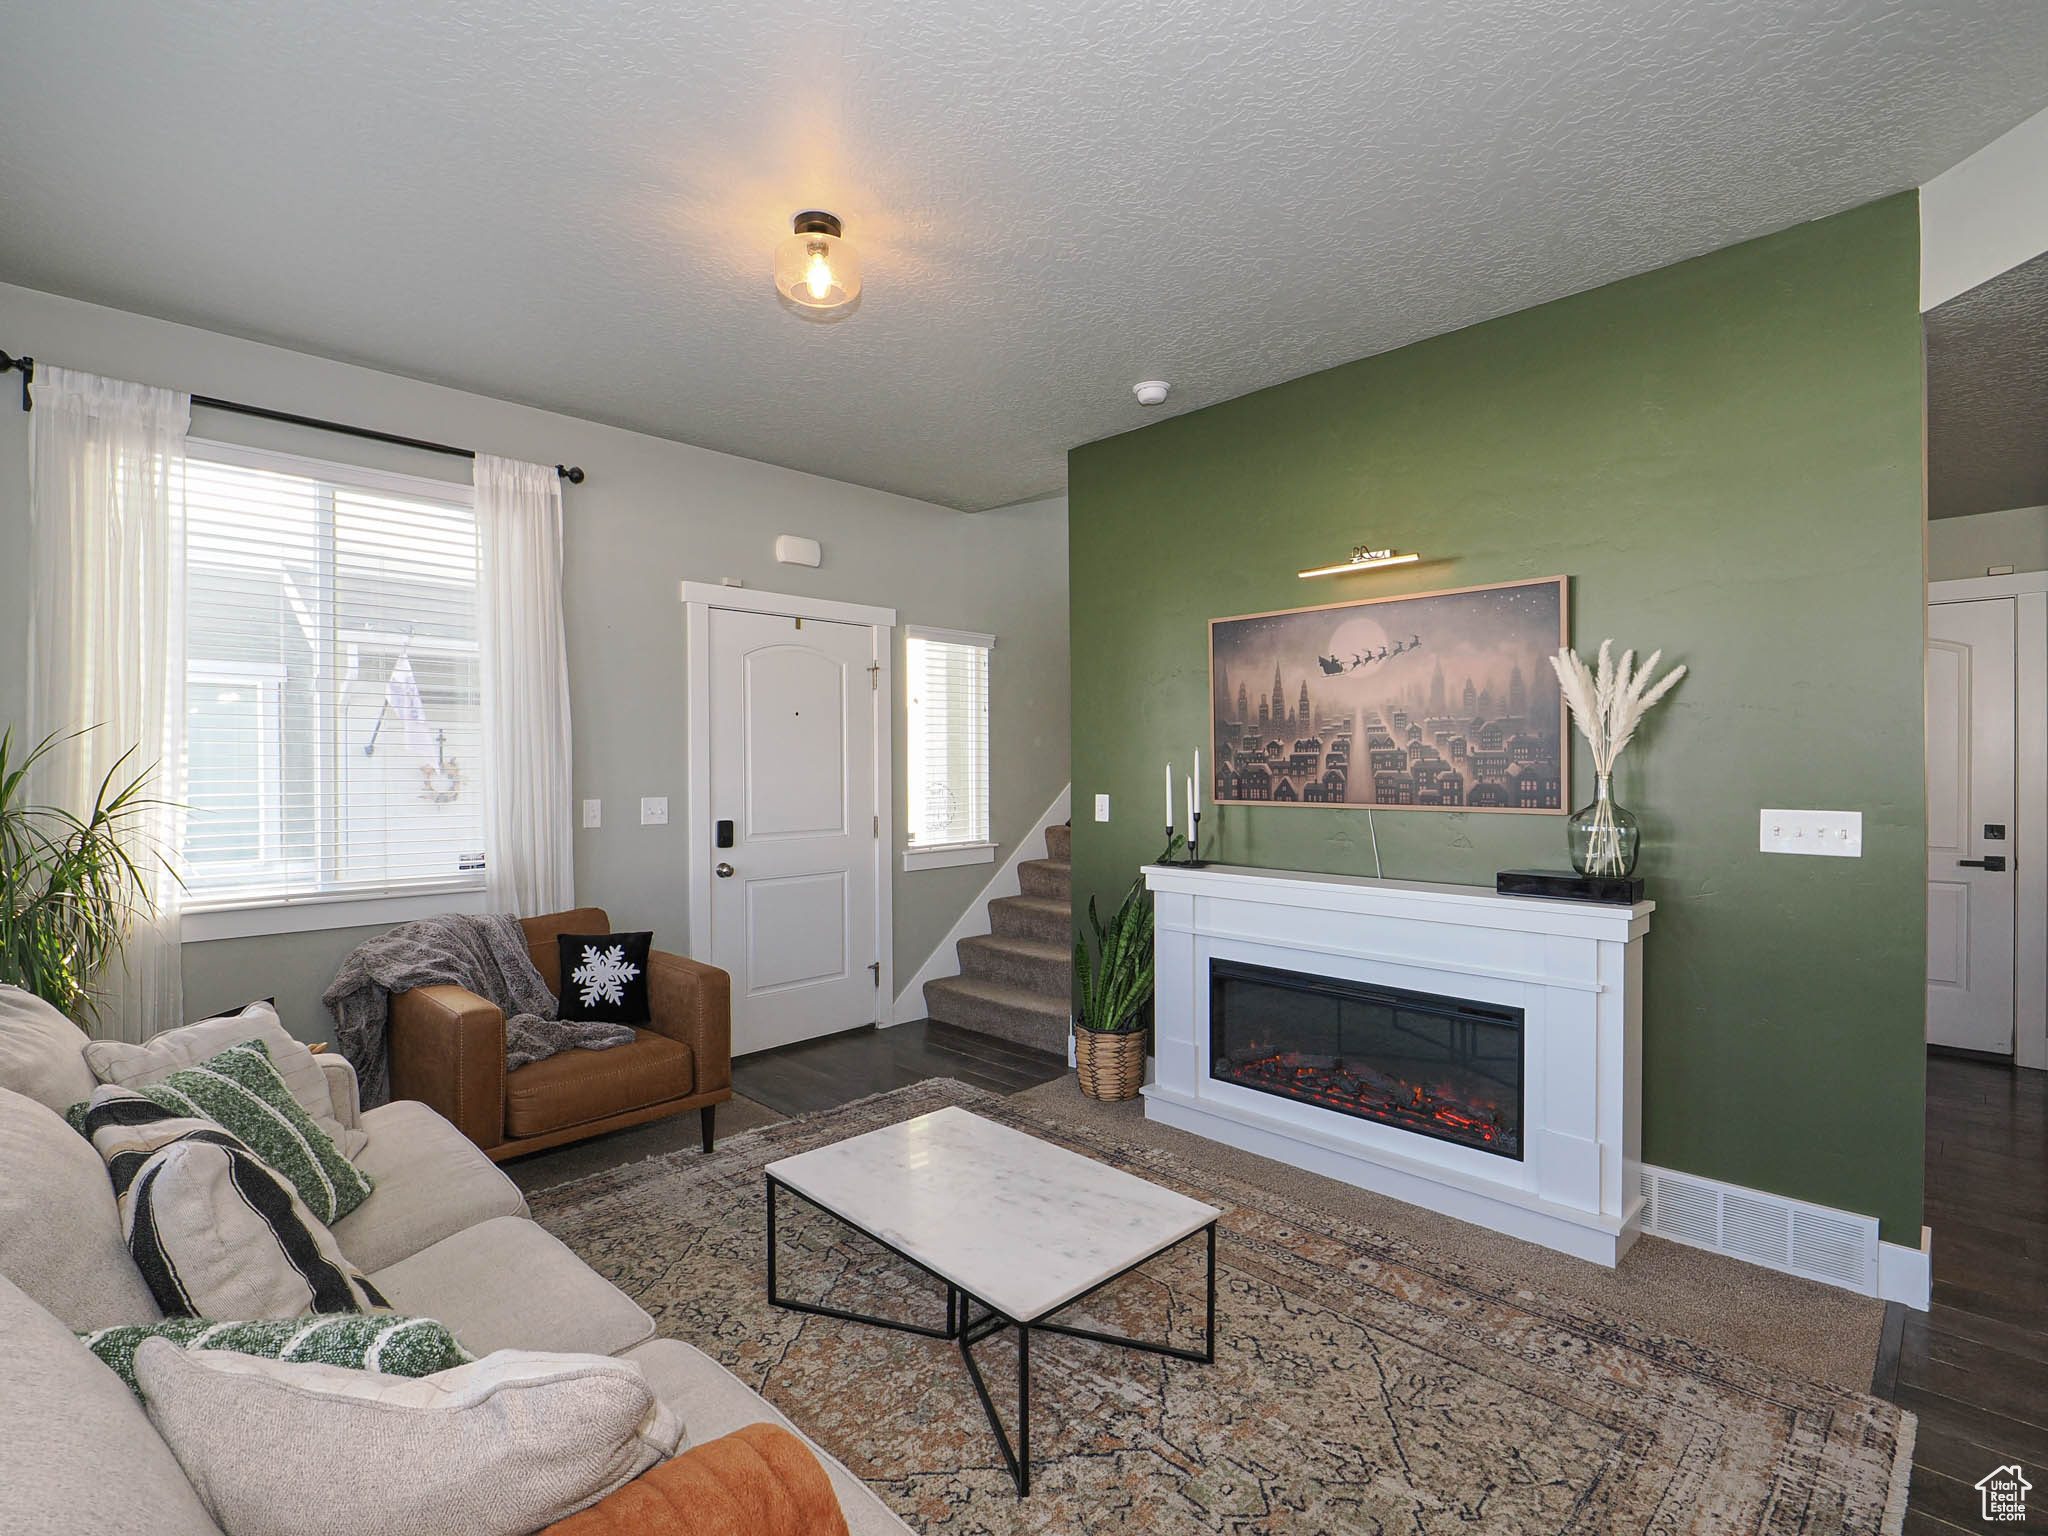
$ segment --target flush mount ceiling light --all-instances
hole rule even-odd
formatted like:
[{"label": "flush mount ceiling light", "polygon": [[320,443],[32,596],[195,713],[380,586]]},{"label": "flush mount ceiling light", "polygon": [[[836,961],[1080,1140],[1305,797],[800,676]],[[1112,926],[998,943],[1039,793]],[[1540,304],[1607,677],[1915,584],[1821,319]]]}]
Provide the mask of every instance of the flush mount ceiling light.
[{"label": "flush mount ceiling light", "polygon": [[1390,549],[1378,549],[1363,545],[1354,548],[1349,560],[1344,563],[1299,571],[1297,576],[1304,579],[1329,575],[1349,573],[1417,562],[1420,558],[1418,553],[1395,553]]},{"label": "flush mount ceiling light", "polygon": [[842,237],[842,223],[836,216],[820,211],[805,211],[793,217],[793,235],[777,244],[774,262],[774,278],[777,289],[787,300],[808,310],[836,310],[852,302],[861,292],[861,275],[857,254]]}]

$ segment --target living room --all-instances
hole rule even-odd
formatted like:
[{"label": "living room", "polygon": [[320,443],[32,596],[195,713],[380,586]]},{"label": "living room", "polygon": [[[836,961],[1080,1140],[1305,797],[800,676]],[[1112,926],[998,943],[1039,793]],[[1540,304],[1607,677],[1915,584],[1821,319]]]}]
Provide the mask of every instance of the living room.
[{"label": "living room", "polygon": [[2048,18],[2015,0],[1940,7],[1940,24],[1873,3],[1321,12],[775,4],[750,14],[105,4],[9,14],[0,305],[0,1317],[23,1353],[0,1381],[0,1505],[21,1531],[829,1532],[1546,1530],[1937,1531],[2018,1520],[2048,1440],[2048,1338],[2032,1251],[2048,1231],[2048,451]]}]

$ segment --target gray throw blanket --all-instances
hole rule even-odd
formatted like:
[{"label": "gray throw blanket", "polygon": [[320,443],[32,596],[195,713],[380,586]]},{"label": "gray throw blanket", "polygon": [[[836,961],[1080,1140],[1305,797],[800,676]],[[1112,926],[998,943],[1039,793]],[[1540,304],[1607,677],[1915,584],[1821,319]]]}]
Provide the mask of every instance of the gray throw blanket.
[{"label": "gray throw blanket", "polygon": [[636,1032],[624,1025],[559,1020],[557,1002],[530,957],[523,930],[513,915],[444,915],[404,924],[359,945],[346,959],[322,998],[334,1018],[340,1051],[357,1072],[362,1106],[368,1109],[390,1100],[387,1035],[391,994],[425,986],[454,984],[498,1006],[505,1013],[508,1071],[572,1048],[605,1049],[633,1042]]}]

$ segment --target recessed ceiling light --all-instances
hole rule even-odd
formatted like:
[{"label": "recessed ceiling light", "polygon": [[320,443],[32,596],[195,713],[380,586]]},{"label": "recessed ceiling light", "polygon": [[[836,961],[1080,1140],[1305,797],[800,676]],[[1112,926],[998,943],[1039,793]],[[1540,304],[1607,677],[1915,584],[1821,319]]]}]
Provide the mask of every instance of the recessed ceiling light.
[{"label": "recessed ceiling light", "polygon": [[1161,380],[1146,380],[1133,385],[1134,394],[1141,406],[1151,407],[1163,403],[1167,398],[1170,388],[1169,382]]},{"label": "recessed ceiling light", "polygon": [[857,253],[842,237],[842,222],[834,215],[820,211],[806,211],[793,217],[793,234],[777,245],[774,262],[774,281],[779,292],[793,303],[810,310],[835,310],[852,302],[861,292],[861,276]]}]

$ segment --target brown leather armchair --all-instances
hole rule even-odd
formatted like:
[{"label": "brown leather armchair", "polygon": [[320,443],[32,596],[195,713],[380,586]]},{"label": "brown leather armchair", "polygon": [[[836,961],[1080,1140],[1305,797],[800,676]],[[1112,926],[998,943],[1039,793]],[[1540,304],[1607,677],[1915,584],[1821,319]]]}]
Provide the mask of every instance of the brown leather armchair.
[{"label": "brown leather armchair", "polygon": [[[704,1152],[713,1150],[715,1104],[731,1098],[730,977],[723,970],[659,951],[649,961],[650,1027],[635,1030],[635,1042],[602,1051],[570,1050],[507,1072],[504,1014],[498,1007],[457,986],[424,987],[392,995],[387,1048],[393,1098],[420,1100],[444,1116],[496,1161],[698,1108]],[[553,993],[560,995],[559,934],[610,933],[611,923],[603,909],[587,908],[521,921],[533,960]]]}]

